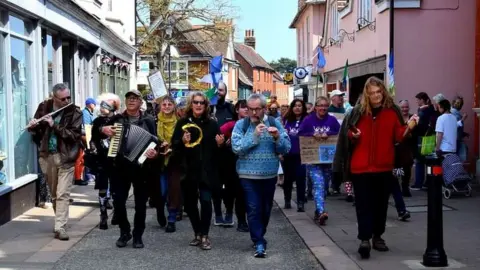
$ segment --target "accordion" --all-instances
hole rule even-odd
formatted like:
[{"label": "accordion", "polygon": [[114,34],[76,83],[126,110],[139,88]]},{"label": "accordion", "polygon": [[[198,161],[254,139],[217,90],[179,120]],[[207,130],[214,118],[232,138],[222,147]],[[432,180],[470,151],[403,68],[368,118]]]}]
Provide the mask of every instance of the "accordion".
[{"label": "accordion", "polygon": [[157,146],[158,140],[157,138],[144,129],[135,125],[114,123],[115,132],[116,130],[115,135],[111,138],[107,156],[110,157],[116,157],[120,155],[127,159],[128,161],[132,162],[136,162],[140,165],[142,165],[146,159],[145,152],[150,149],[153,149]]}]

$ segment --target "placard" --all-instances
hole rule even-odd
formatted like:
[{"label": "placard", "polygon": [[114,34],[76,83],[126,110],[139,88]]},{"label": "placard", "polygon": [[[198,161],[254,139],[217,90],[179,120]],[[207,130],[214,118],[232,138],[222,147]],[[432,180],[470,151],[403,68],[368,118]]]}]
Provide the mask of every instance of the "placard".
[{"label": "placard", "polygon": [[160,71],[158,71],[147,77],[150,85],[150,87],[155,98],[156,99],[163,96],[167,95],[167,90],[164,79]]},{"label": "placard", "polygon": [[87,124],[85,125],[84,125],[86,141],[86,145],[87,149],[90,149],[90,143],[92,136],[92,127],[94,126]]},{"label": "placard", "polygon": [[300,136],[299,139],[301,162],[303,164],[332,164],[335,154],[338,136],[334,136],[330,136],[325,140],[318,140],[313,137],[308,137]]}]

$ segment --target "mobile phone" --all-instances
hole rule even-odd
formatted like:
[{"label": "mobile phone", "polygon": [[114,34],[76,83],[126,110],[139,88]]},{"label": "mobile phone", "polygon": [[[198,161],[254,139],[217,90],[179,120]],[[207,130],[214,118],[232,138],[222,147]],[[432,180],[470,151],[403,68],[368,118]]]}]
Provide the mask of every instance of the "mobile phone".
[{"label": "mobile phone", "polygon": [[349,130],[353,133],[355,134],[358,133],[358,129],[353,125],[350,125]]}]

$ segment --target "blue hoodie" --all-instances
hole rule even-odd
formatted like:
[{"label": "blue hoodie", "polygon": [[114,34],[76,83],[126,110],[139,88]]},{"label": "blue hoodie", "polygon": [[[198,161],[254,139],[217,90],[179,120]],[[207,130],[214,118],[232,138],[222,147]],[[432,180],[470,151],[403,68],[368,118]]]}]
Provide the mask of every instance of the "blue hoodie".
[{"label": "blue hoodie", "polygon": [[[236,167],[239,177],[249,179],[269,179],[277,177],[279,166],[279,160],[278,155],[283,155],[289,152],[291,145],[288,135],[279,121],[275,119],[275,125],[279,132],[279,137],[277,141],[266,131],[259,136],[253,135],[256,125],[251,122],[245,134],[243,131],[244,119],[237,121],[233,130],[231,140],[233,152],[238,155],[238,159]],[[269,128],[269,122],[267,116],[264,116],[264,124]]]}]

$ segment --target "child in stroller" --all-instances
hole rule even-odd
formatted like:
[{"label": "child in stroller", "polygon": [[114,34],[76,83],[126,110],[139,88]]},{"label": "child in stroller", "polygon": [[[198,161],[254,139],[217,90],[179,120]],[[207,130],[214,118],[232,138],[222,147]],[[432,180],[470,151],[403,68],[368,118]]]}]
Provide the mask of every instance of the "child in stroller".
[{"label": "child in stroller", "polygon": [[444,154],[444,158],[442,162],[444,184],[443,191],[443,195],[445,199],[449,199],[453,193],[463,193],[465,196],[470,197],[472,193],[472,190],[470,185],[471,177],[466,171],[460,158],[457,154],[452,153]]}]

